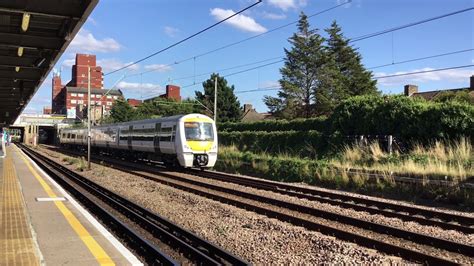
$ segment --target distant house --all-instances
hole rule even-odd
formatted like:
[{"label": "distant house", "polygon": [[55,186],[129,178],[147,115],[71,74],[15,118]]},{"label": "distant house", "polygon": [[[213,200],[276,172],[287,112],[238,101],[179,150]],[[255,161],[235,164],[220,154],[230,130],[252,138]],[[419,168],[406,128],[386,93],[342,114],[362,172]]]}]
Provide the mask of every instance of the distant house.
[{"label": "distant house", "polygon": [[259,113],[253,108],[252,104],[244,104],[243,116],[242,117],[241,121],[244,122],[248,122],[259,121],[267,119],[271,119],[272,117],[270,113]]},{"label": "distant house", "polygon": [[129,98],[130,99],[127,99],[128,104],[134,108],[135,108],[141,104],[142,104],[142,101],[141,100]]},{"label": "distant house", "polygon": [[166,93],[153,98],[145,99],[144,102],[151,102],[162,99],[172,99],[176,101],[176,102],[180,102],[181,100],[180,91],[180,87],[175,85],[166,85]]},{"label": "distant house", "polygon": [[404,88],[404,95],[410,97],[421,97],[429,101],[433,100],[437,96],[442,93],[449,92],[455,92],[453,93],[464,91],[469,91],[469,95],[473,98],[474,98],[474,76],[470,76],[470,85],[469,87],[465,87],[448,89],[432,91],[420,92],[418,92],[418,86],[414,85],[405,85]]}]

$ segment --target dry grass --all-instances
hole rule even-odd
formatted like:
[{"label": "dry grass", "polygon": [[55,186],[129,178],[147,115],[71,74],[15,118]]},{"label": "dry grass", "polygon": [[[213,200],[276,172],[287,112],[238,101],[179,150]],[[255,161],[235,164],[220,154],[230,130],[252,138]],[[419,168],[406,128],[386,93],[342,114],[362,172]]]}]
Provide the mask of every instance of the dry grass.
[{"label": "dry grass", "polygon": [[425,175],[440,175],[452,177],[460,181],[465,179],[466,177],[474,175],[473,163],[474,159],[472,145],[469,140],[464,137],[459,140],[454,142],[445,142],[437,141],[428,146],[416,145],[408,154],[402,155],[395,153],[391,155],[383,151],[377,143],[373,143],[367,146],[346,146],[343,150],[340,158],[331,161],[332,164],[338,167],[350,168],[361,167],[365,169],[383,171],[390,171],[402,173]]}]

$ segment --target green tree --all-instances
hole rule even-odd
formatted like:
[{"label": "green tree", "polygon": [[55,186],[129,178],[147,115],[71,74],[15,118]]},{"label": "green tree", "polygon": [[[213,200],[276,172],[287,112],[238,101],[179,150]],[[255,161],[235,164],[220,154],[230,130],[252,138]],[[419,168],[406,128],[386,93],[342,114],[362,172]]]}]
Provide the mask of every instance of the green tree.
[{"label": "green tree", "polygon": [[362,58],[358,51],[349,44],[349,39],[345,38],[340,27],[335,20],[326,31],[329,36],[327,43],[327,48],[330,55],[334,58],[336,66],[341,75],[337,78],[340,79],[339,84],[342,88],[338,91],[337,100],[341,100],[350,96],[363,95],[371,95],[378,94],[376,84],[376,80],[372,80],[372,72],[365,69],[361,61]]},{"label": "green tree", "polygon": [[467,103],[474,104],[474,96],[472,96],[469,92],[469,90],[464,90],[460,91],[448,91],[442,92],[436,95],[433,99],[433,101],[438,102],[447,102],[454,101],[462,103]]},{"label": "green tree", "polygon": [[323,67],[328,60],[323,44],[325,40],[322,36],[318,34],[317,29],[309,29],[309,24],[306,16],[302,11],[298,24],[298,32],[293,34],[288,41],[292,46],[291,50],[285,49],[286,56],[284,66],[280,70],[282,77],[279,81],[281,88],[278,94],[278,98],[267,96],[264,98],[264,102],[273,114],[284,118],[309,117],[315,113],[315,105],[317,98],[314,93],[325,88],[321,86],[319,81],[322,76],[326,75],[326,71]]},{"label": "green tree", "polygon": [[227,80],[217,74],[213,73],[210,78],[203,83],[204,93],[196,91],[196,99],[208,108],[205,111],[206,114],[212,117],[214,115],[208,110],[213,110],[214,106],[214,97],[215,79],[217,76],[217,122],[240,121],[242,114],[242,110],[239,102],[237,98],[234,93],[234,85],[230,86],[227,84]]},{"label": "green tree", "polygon": [[113,123],[130,121],[135,119],[136,117],[136,112],[127,102],[123,100],[117,100],[112,107],[109,118]]}]

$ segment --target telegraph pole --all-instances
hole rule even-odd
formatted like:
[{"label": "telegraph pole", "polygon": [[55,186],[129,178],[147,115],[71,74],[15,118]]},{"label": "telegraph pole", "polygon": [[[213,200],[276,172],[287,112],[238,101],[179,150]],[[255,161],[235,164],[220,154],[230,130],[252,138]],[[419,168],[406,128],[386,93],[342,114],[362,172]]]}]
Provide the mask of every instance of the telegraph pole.
[{"label": "telegraph pole", "polygon": [[87,127],[88,125],[87,132],[87,154],[88,170],[92,169],[91,168],[90,155],[91,133],[91,122],[90,118],[91,116],[90,112],[91,100],[91,83],[90,72],[91,70],[89,65],[88,68],[88,94],[87,113]]},{"label": "telegraph pole", "polygon": [[214,100],[214,122],[217,123],[217,95],[217,75],[216,75],[215,79],[215,83]]}]

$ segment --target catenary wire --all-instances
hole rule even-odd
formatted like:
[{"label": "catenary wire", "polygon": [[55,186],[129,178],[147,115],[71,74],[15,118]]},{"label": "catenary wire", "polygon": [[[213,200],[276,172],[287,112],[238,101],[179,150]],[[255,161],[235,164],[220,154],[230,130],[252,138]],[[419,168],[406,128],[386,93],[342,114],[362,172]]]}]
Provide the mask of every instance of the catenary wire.
[{"label": "catenary wire", "polygon": [[140,59],[118,69],[104,74],[104,76],[106,76],[130,67],[148,59],[155,56],[176,46],[196,36],[201,34],[206,31],[224,22],[245,11],[261,3],[262,1],[263,0],[258,0],[257,2],[229,16],[224,19],[217,22],[212,25],[205,28],[179,41],[160,50]]}]

